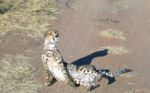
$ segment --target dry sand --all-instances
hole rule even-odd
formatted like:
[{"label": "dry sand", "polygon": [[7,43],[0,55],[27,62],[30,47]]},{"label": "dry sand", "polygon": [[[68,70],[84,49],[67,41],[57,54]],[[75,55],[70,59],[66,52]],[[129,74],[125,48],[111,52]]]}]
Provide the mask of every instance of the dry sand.
[{"label": "dry sand", "polygon": [[[64,57],[64,60],[69,63],[73,62],[79,65],[88,64],[96,65],[97,69],[103,68],[104,69],[109,69],[110,71],[114,71],[120,68],[125,67],[130,68],[134,70],[134,72],[124,75],[115,79],[117,81],[109,85],[107,84],[108,80],[104,79],[100,82],[100,87],[95,89],[89,93],[149,93],[150,89],[150,81],[149,76],[150,78],[149,67],[150,63],[149,60],[150,56],[150,52],[148,48],[150,47],[150,34],[149,30],[150,18],[150,1],[148,0],[73,0],[57,0],[59,9],[57,16],[58,19],[54,22],[53,29],[57,29],[60,33],[60,39],[58,43],[59,48]],[[35,68],[39,70],[38,81],[42,85],[45,81],[45,75],[40,56],[41,55],[43,39],[41,38],[33,38],[26,36],[23,32],[16,33],[18,32],[10,32],[4,36],[0,38],[0,58],[3,59],[3,54],[16,55],[23,55],[29,57],[31,64],[33,64]],[[68,86],[62,82],[56,82],[55,84],[49,87],[44,86],[40,89],[39,93],[88,93],[85,88],[83,87],[76,87],[76,88]],[[114,29],[121,32],[125,40],[114,38],[109,37],[100,35],[99,33],[108,29]],[[119,50],[124,49],[125,53],[120,51],[119,54],[112,53],[111,51],[117,51],[118,48],[111,48],[117,50],[112,50],[107,53],[103,50],[100,49],[104,48],[109,49],[112,47],[119,47]],[[107,20],[101,20],[105,18]],[[116,36],[121,34],[115,34]]]}]

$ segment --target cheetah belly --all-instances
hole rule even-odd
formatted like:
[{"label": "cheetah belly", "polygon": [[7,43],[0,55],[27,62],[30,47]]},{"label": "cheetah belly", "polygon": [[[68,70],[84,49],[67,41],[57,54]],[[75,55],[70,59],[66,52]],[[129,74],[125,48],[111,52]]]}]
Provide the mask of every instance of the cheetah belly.
[{"label": "cheetah belly", "polygon": [[63,72],[60,67],[59,68],[59,64],[55,63],[51,64],[53,63],[48,62],[48,67],[53,76],[59,81],[65,81],[66,79],[64,75],[64,72],[63,74],[64,70]]},{"label": "cheetah belly", "polygon": [[69,74],[72,76],[76,83],[81,85],[84,86],[89,86],[97,84],[99,80],[97,80],[101,78],[98,76],[93,76],[95,75],[85,73],[81,71],[71,70],[69,70]]},{"label": "cheetah belly", "polygon": [[73,77],[77,84],[79,84],[85,86],[89,86],[93,83],[96,83],[95,78],[95,76],[93,76],[86,74],[82,72],[76,71],[70,71],[69,69],[69,74]]}]

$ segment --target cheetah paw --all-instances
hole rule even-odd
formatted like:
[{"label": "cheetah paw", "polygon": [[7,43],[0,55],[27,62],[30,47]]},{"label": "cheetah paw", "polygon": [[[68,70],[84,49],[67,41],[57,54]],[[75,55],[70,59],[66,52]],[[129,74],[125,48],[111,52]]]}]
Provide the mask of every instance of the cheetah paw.
[{"label": "cheetah paw", "polygon": [[70,86],[76,87],[76,83],[72,81],[69,81],[68,84]]},{"label": "cheetah paw", "polygon": [[52,85],[49,81],[48,83],[44,83],[45,86],[51,86]]},{"label": "cheetah paw", "polygon": [[46,80],[50,79],[49,78],[49,76],[45,77]]}]

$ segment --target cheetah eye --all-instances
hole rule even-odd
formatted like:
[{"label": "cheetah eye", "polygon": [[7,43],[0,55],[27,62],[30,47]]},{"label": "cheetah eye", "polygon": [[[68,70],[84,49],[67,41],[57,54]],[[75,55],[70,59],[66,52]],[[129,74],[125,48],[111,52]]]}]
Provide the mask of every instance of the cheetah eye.
[{"label": "cheetah eye", "polygon": [[55,38],[59,37],[58,33],[55,37],[57,37]]}]

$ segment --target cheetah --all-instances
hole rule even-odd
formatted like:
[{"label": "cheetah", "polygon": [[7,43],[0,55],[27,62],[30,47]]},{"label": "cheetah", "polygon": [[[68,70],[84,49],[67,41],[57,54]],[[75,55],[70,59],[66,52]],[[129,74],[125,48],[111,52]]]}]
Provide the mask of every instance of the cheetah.
[{"label": "cheetah", "polygon": [[68,64],[67,67],[67,69],[71,77],[73,77],[73,78],[77,85],[78,83],[79,85],[87,87],[87,90],[91,91],[92,90],[97,87],[99,87],[99,83],[100,81],[103,77],[105,78],[109,78],[114,79],[116,77],[121,75],[122,74],[133,71],[134,70],[123,68],[124,69],[120,69],[113,73],[110,73],[104,70],[98,70],[94,67],[96,66],[90,65],[77,66],[79,67],[75,66],[77,65],[72,64]]},{"label": "cheetah", "polygon": [[[59,36],[58,32],[56,31],[47,31],[49,32],[45,33],[45,39],[44,43],[43,52],[41,56],[41,60],[42,59],[45,70],[48,76],[46,77],[47,81],[46,85],[50,86],[51,84],[57,80],[58,81],[64,81],[68,83],[69,85],[74,86],[75,86],[75,84],[72,79],[69,75],[66,68],[65,67],[65,63],[62,56],[59,51],[57,47],[56,48],[56,43]],[[50,79],[50,76],[52,76],[52,79]]]},{"label": "cheetah", "polygon": [[[129,72],[133,71],[132,70],[124,68],[124,69],[117,70],[115,73],[110,73],[104,70],[97,70],[95,66],[91,65],[76,66],[75,64],[69,63],[65,63],[62,56],[59,51],[57,47],[56,48],[56,43],[59,36],[58,32],[54,31],[49,31],[51,32],[47,32],[45,36],[44,49],[42,50],[44,50],[42,55],[42,59],[45,69],[48,74],[48,78],[49,86],[54,80],[61,81],[67,81],[69,83],[70,81],[73,86],[79,85],[87,87],[87,90],[91,90],[99,86],[99,83],[100,81],[103,77],[114,78],[121,75],[122,74]],[[51,81],[49,78],[51,73],[53,77],[53,78]]]}]

